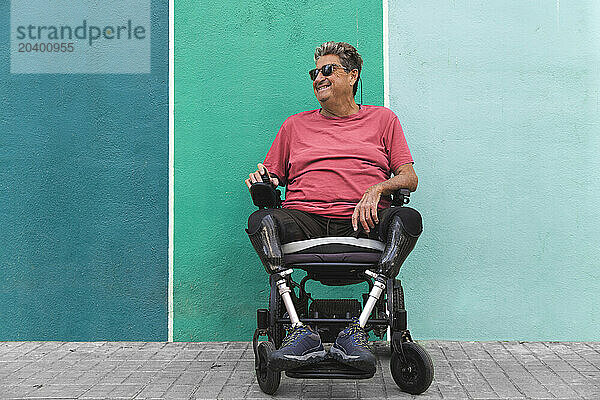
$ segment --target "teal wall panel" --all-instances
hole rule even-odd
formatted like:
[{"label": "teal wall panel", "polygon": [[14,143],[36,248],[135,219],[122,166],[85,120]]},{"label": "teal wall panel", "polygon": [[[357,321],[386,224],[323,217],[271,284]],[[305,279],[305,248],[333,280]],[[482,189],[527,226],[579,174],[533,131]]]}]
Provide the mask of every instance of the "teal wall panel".
[{"label": "teal wall panel", "polygon": [[201,2],[181,0],[175,4],[175,230],[174,283],[174,340],[250,340],[256,325],[256,309],[266,307],[268,297],[268,278],[244,231],[248,216],[255,210],[244,181],[264,157],[283,121],[292,114],[318,107],[307,71],[314,67],[313,55],[315,47],[328,40],[345,41],[357,46],[365,61],[363,76],[365,104],[383,105],[382,3],[378,2],[345,1],[311,2],[248,1],[244,2]]},{"label": "teal wall panel", "polygon": [[412,203],[424,216],[425,231],[411,257],[415,264],[403,270],[411,326],[416,337],[469,340],[599,340],[600,308],[599,230],[600,220],[600,134],[599,92],[600,82],[600,3],[593,1],[452,1],[391,1],[389,15],[391,108],[398,113],[408,137],[420,182]]},{"label": "teal wall panel", "polygon": [[[9,49],[4,45],[0,49],[0,227],[0,340],[167,340],[168,226],[168,2],[154,0],[151,14],[152,40],[151,74],[10,74]],[[4,44],[9,44],[10,1],[0,4],[1,39]]]}]

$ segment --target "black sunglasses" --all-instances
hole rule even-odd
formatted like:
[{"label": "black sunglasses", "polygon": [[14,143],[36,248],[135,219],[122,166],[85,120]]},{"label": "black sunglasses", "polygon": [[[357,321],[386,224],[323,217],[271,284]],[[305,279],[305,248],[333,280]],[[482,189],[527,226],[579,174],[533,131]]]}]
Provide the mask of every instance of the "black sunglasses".
[{"label": "black sunglasses", "polygon": [[319,71],[321,72],[323,76],[330,76],[336,68],[343,68],[346,72],[350,72],[351,70],[338,64],[326,64],[320,68],[316,68],[309,71],[310,78],[314,81],[318,75]]}]

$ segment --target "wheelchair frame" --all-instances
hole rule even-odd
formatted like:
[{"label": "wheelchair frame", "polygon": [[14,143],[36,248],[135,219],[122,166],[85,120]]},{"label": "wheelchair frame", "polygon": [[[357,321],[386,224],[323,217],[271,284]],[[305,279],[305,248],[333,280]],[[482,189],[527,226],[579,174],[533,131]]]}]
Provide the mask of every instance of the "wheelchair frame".
[{"label": "wheelchair frame", "polygon": [[[255,368],[259,385],[266,394],[275,394],[280,382],[281,372],[270,370],[267,366],[268,355],[280,346],[285,336],[285,326],[291,326],[291,320],[287,314],[277,286],[285,280],[300,321],[314,327],[321,335],[323,342],[332,342],[339,331],[352,320],[350,315],[356,315],[356,311],[360,312],[360,304],[359,300],[343,299],[314,299],[306,292],[305,285],[308,280],[318,281],[329,286],[343,286],[365,282],[369,285],[369,293],[363,295],[363,307],[365,306],[376,279],[382,279],[375,273],[369,270],[377,264],[365,263],[304,263],[286,265],[290,272],[284,276],[276,274],[270,276],[269,309],[257,309],[257,326],[253,338],[253,348],[255,356]],[[401,390],[418,395],[428,389],[433,378],[433,364],[430,357],[424,349],[413,341],[407,326],[407,314],[404,304],[404,296],[401,281],[394,278],[387,278],[384,291],[375,304],[365,326],[365,331],[373,331],[381,340],[389,327],[392,358],[390,364],[393,378]],[[362,371],[328,358],[318,363],[286,371],[286,376],[293,378],[314,379],[367,379],[372,377],[375,373]],[[401,206],[409,202],[410,191],[404,188],[395,194],[392,205]],[[299,283],[295,282],[290,275],[292,269],[303,269],[307,274]],[[259,343],[260,336],[267,336],[268,341]],[[255,198],[253,193],[253,200],[260,207]]]}]

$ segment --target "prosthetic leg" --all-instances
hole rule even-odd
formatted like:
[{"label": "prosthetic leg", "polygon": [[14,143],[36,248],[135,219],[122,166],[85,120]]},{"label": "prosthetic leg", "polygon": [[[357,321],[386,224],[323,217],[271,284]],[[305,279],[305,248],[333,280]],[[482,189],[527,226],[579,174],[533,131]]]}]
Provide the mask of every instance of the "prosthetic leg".
[{"label": "prosthetic leg", "polygon": [[271,215],[267,215],[261,220],[259,230],[249,235],[251,241],[268,273],[274,276],[278,291],[282,298],[292,325],[288,335],[283,341],[280,348],[270,353],[268,357],[268,366],[275,371],[289,370],[322,360],[326,354],[319,335],[309,327],[304,325],[299,319],[291,297],[291,290],[288,286],[285,277],[294,271],[291,269],[283,268],[283,255],[281,247],[277,223]]},{"label": "prosthetic leg", "polygon": [[283,301],[293,327],[295,327],[303,325],[298,316],[290,294],[291,290],[288,286],[285,277],[293,272],[290,268],[286,270],[283,266],[283,254],[281,246],[277,222],[271,215],[266,215],[261,221],[259,229],[253,233],[248,233],[251,243],[258,254],[268,274],[276,274],[276,284]]},{"label": "prosthetic leg", "polygon": [[[370,350],[368,344],[368,335],[364,329],[375,306],[386,286],[386,282],[397,275],[400,267],[410,252],[414,247],[421,231],[420,222],[420,215],[415,210],[405,209],[406,211],[399,212],[394,215],[391,222],[388,226],[386,244],[380,260],[377,266],[377,273],[366,269],[365,274],[375,279],[374,283],[358,320],[353,322],[338,334],[335,342],[330,350],[330,354],[338,361],[367,372],[374,373],[376,368],[376,359]],[[403,216],[406,223],[419,222],[419,229],[411,231],[419,233],[413,236],[403,223]]]},{"label": "prosthetic leg", "polygon": [[[420,226],[416,229],[407,230],[402,220],[402,216],[398,214],[394,215],[388,228],[386,245],[378,266],[377,272],[369,271],[364,271],[375,280],[374,285],[369,294],[369,297],[359,318],[359,324],[363,329],[376,303],[385,289],[385,283],[388,278],[395,278],[397,275],[401,266],[414,247],[422,230]],[[419,217],[419,226],[420,224],[420,215]]]}]

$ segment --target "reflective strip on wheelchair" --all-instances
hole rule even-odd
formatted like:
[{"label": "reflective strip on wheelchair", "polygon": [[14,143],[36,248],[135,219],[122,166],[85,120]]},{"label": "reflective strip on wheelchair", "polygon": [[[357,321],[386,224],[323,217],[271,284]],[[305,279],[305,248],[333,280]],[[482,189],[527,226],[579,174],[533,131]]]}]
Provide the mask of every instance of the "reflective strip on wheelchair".
[{"label": "reflective strip on wheelchair", "polygon": [[344,237],[327,237],[323,238],[319,238],[293,242],[282,245],[282,250],[284,254],[292,254],[316,246],[332,244],[338,244],[351,245],[357,247],[372,249],[379,251],[383,251],[385,247],[385,243],[375,240],[362,238]]}]

